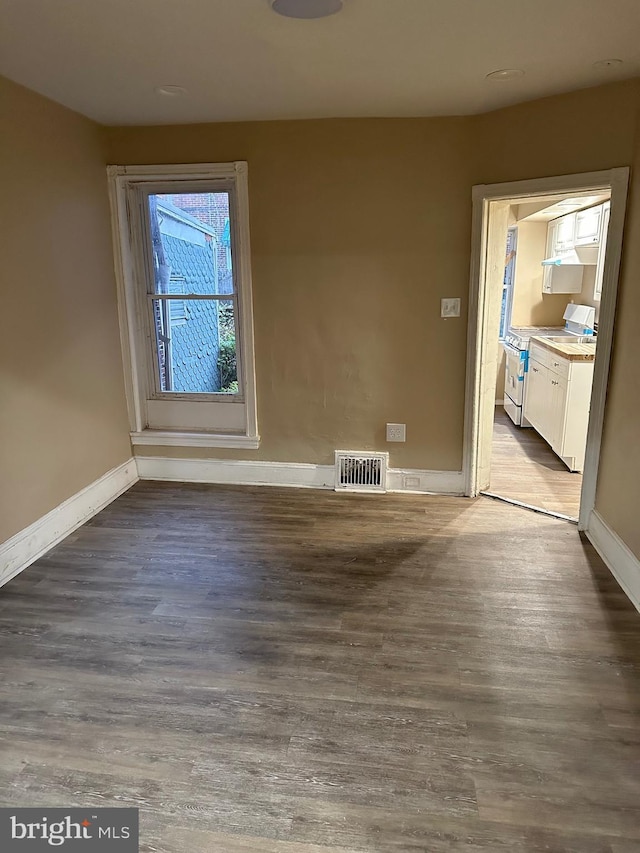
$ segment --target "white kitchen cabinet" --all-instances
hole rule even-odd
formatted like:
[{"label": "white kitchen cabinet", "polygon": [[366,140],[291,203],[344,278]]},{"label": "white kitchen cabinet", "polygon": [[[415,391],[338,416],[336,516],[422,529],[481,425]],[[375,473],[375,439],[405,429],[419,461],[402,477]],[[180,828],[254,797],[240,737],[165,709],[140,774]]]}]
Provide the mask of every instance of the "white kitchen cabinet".
[{"label": "white kitchen cabinet", "polygon": [[547,226],[547,235],[546,252],[545,257],[549,258],[555,256],[557,253],[557,233],[559,220],[556,219],[549,222]]},{"label": "white kitchen cabinet", "polygon": [[593,374],[593,361],[573,361],[556,354],[532,341],[529,352],[529,368],[527,376],[524,409],[525,417],[550,445],[571,471],[582,471],[584,460]]},{"label": "white kitchen cabinet", "polygon": [[[596,298],[599,298],[602,282],[602,272],[609,213],[609,202],[556,218],[548,223],[547,230],[546,257],[543,266],[543,283],[542,290],[543,294],[564,293],[578,293],[582,291],[584,266],[590,264],[596,264]],[[549,264],[548,259],[563,257],[563,263]]]},{"label": "white kitchen cabinet", "polygon": [[[543,281],[542,290],[543,294],[562,293],[578,293],[582,291],[583,268],[580,264],[552,265],[544,264],[543,269]],[[548,223],[547,230],[546,259],[553,258],[558,256],[565,255],[573,249],[574,245],[576,222],[576,214],[567,214]]]},{"label": "white kitchen cabinet", "polygon": [[548,222],[546,257],[552,257],[569,252],[577,247],[597,246],[600,242],[602,237],[602,221],[605,208],[609,206],[608,202],[604,204],[599,204],[574,213],[569,213]]},{"label": "white kitchen cabinet", "polygon": [[[578,266],[570,266],[562,267],[545,264],[542,268],[542,293],[579,293],[582,289],[582,280],[583,268]],[[565,242],[569,236],[573,237],[573,226],[575,222],[575,215],[569,213],[569,217],[563,216],[558,219],[552,219],[547,226],[547,247],[546,258],[554,258],[567,251]],[[563,220],[571,218],[571,225],[562,225]]]},{"label": "white kitchen cabinet", "polygon": [[548,402],[548,371],[546,367],[533,359],[530,351],[528,370],[526,381],[525,410],[525,416],[536,430],[540,434],[548,441],[551,434],[551,427]]},{"label": "white kitchen cabinet", "polygon": [[576,220],[576,213],[571,213],[563,216],[554,221],[558,224],[557,225],[554,244],[555,248],[554,255],[572,249],[575,244]]},{"label": "white kitchen cabinet", "polygon": [[526,416],[536,430],[555,449],[562,443],[562,422],[564,403],[567,391],[567,383],[565,378],[554,373],[546,366],[535,360],[530,359],[526,398]]},{"label": "white kitchen cabinet", "polygon": [[553,257],[571,250],[574,245],[576,218],[576,214],[571,213],[548,222],[547,233],[546,258]]},{"label": "white kitchen cabinet", "polygon": [[601,235],[601,225],[603,213],[603,205],[601,204],[583,210],[576,213],[574,244],[577,246],[583,246],[596,245],[600,243]]},{"label": "white kitchen cabinet", "polygon": [[581,293],[583,282],[584,267],[579,264],[557,265],[549,265],[545,264],[543,267],[543,280],[542,291],[544,294],[561,293]]},{"label": "white kitchen cabinet", "polygon": [[607,202],[602,205],[603,210],[601,223],[599,243],[599,249],[596,270],[594,292],[594,300],[601,300],[606,246],[610,215],[610,202]]}]

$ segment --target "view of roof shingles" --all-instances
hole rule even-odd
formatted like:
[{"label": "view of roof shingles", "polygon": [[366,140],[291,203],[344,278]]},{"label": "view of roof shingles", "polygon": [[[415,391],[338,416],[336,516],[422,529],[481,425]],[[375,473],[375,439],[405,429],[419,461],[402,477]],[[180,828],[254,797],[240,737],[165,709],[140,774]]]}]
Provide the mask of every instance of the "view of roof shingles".
[{"label": "view of roof shingles", "polygon": [[[187,321],[172,326],[172,333],[174,390],[189,392],[219,391],[219,377],[217,363],[219,346],[218,317],[218,305],[216,301],[198,300],[186,300]],[[172,275],[185,277],[185,293],[204,294],[217,292],[214,270],[213,244],[199,245],[163,233],[162,238],[166,260],[170,266]]]},{"label": "view of roof shingles", "polygon": [[162,238],[166,259],[171,268],[172,275],[179,275],[184,277],[186,282],[186,292],[201,294],[217,292],[214,270],[214,258],[212,244],[208,243],[202,246],[163,233]]}]

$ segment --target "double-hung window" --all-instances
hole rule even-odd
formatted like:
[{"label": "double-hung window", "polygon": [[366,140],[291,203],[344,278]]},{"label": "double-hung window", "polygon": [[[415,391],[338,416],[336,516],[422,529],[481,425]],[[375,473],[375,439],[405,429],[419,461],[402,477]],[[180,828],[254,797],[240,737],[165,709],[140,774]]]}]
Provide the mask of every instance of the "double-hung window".
[{"label": "double-hung window", "polygon": [[109,166],[116,251],[122,336],[132,439],[133,444],[235,447],[258,447],[256,406],[246,162],[181,166]]}]

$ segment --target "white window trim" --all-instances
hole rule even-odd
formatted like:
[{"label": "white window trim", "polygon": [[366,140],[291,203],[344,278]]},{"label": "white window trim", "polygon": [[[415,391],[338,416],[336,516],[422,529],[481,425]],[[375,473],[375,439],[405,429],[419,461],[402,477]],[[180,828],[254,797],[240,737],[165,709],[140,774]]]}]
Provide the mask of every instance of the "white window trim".
[{"label": "white window trim", "polygon": [[166,446],[231,448],[258,449],[260,445],[260,436],[254,438],[243,435],[216,433],[180,432],[177,436],[175,432],[151,429],[147,429],[140,432],[130,432],[131,441],[134,446]]},{"label": "white window trim", "polygon": [[[257,448],[261,439],[258,433],[253,322],[247,162],[236,161],[231,163],[139,166],[108,166],[109,189],[122,352],[125,371],[125,386],[132,444],[137,445]],[[130,230],[127,195],[130,184],[148,184],[174,180],[194,181],[210,179],[231,179],[235,182],[237,215],[234,257],[239,306],[240,358],[243,370],[245,426],[242,431],[207,431],[150,429],[146,427],[146,411],[149,388],[147,342],[139,309],[139,295],[137,291],[135,257],[140,247],[135,245],[135,234]],[[231,398],[221,405],[238,405],[238,401]]]}]

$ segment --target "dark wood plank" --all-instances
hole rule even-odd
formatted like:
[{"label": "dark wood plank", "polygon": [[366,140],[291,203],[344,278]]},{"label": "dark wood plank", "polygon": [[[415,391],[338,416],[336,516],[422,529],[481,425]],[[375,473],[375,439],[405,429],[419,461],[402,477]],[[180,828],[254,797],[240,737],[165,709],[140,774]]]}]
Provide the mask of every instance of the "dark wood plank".
[{"label": "dark wood plank", "polygon": [[570,524],[484,499],[339,495],[330,492],[140,483],[0,591],[0,804],[5,805],[139,805],[143,851],[249,853],[382,853],[404,851],[439,853],[623,853],[640,848],[640,618],[594,552]]}]

